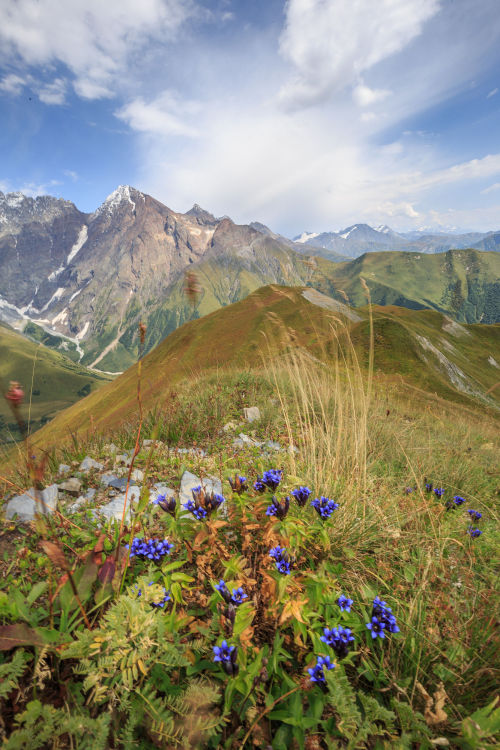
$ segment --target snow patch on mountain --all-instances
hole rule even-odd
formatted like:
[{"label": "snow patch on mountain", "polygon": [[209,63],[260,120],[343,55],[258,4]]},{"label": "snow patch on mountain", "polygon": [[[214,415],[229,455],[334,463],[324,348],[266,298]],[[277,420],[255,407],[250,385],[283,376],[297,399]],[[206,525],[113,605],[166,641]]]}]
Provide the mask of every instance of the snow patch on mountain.
[{"label": "snow patch on mountain", "polygon": [[296,237],[293,241],[300,243],[306,243],[306,242],[319,236],[320,233],[310,232],[303,232],[301,235]]},{"label": "snow patch on mountain", "polygon": [[43,312],[49,308],[53,303],[54,302],[61,298],[65,291],[66,291],[64,287],[59,287],[54,293],[48,302],[41,308],[40,312]]},{"label": "snow patch on mountain", "polygon": [[[121,185],[107,197],[101,206],[97,209],[96,213],[97,215],[108,214],[112,214],[114,210],[124,202],[128,202],[132,206],[132,210],[135,210],[136,204],[132,199],[130,186],[126,185]],[[144,198],[141,193],[137,193],[140,195]]]},{"label": "snow patch on mountain", "polygon": [[66,265],[69,265],[74,258],[83,246],[87,240],[88,236],[88,229],[87,225],[83,225],[78,235],[77,239],[75,243],[72,247],[69,253],[67,258]]}]

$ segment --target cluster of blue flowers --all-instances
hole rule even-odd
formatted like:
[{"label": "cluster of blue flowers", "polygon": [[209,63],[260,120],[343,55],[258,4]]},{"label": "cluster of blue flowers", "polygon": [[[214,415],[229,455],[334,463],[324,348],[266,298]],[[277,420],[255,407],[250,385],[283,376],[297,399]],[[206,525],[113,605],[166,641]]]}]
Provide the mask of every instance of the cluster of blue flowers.
[{"label": "cluster of blue flowers", "polygon": [[[467,502],[465,498],[459,495],[455,495],[451,500],[447,500],[444,507],[449,511],[462,506]],[[469,525],[466,532],[473,538],[479,537],[483,532],[479,528]],[[473,509],[468,509],[467,511],[472,521],[479,521],[482,517],[482,513]],[[444,490],[433,490],[440,497],[444,494]],[[432,490],[432,484],[425,484],[426,488],[428,491]]]},{"label": "cluster of blue flowers", "polygon": [[206,492],[201,485],[200,485],[192,489],[193,499],[184,504],[184,508],[188,511],[192,513],[197,520],[202,520],[211,515],[211,513],[218,509],[225,499],[222,495],[212,492]]},{"label": "cluster of blue flowers", "polygon": [[232,590],[232,594],[230,593],[224,580],[222,578],[215,587],[219,592],[226,603],[231,604],[237,606],[242,603],[244,599],[248,598],[248,596],[244,591],[242,587],[237,588]]},{"label": "cluster of blue flowers", "polygon": [[269,551],[269,556],[274,559],[277,570],[282,574],[289,575],[294,562],[293,558],[290,558],[285,548],[283,548],[278,545]]},{"label": "cluster of blue flowers", "polygon": [[366,627],[371,631],[372,639],[380,638],[384,638],[387,633],[396,633],[400,631],[395,618],[390,607],[377,596],[373,601],[371,620],[371,622],[366,624]]},{"label": "cluster of blue flowers", "polygon": [[316,498],[310,503],[315,509],[322,519],[325,520],[329,518],[336,509],[340,506],[332,500],[322,495],[320,499]]},{"label": "cluster of blue flowers", "polygon": [[351,633],[351,629],[340,626],[331,629],[325,628],[323,630],[323,634],[320,638],[322,641],[332,648],[339,659],[344,658],[349,652],[350,648],[350,644],[354,641],[354,637]]},{"label": "cluster of blue flowers", "polygon": [[351,612],[351,607],[353,603],[353,600],[349,598],[342,594],[338,597],[337,602],[338,605],[341,611]]},{"label": "cluster of blue flowers", "polygon": [[[133,539],[130,549],[130,558],[135,557],[158,561],[162,560],[165,555],[170,554],[174,546],[173,544],[169,543],[167,539],[160,541],[156,539],[152,539],[148,540],[137,537]],[[125,548],[129,549],[128,543]]]},{"label": "cluster of blue flowers", "polygon": [[314,667],[308,669],[310,676],[311,682],[320,684],[320,686],[324,686],[326,684],[326,680],[324,671],[325,669],[330,670],[334,668],[335,664],[331,662],[330,657],[328,656],[318,656],[317,661]]},{"label": "cluster of blue flowers", "polygon": [[214,657],[213,662],[220,662],[226,673],[231,676],[237,676],[239,669],[237,662],[237,647],[232,645],[228,645],[227,641],[223,640],[220,646],[213,646]]},{"label": "cluster of blue flowers", "polygon": [[172,496],[168,497],[164,494],[160,494],[153,502],[154,505],[158,505],[160,507],[166,512],[175,517],[176,509],[176,498]]},{"label": "cluster of blue flowers", "polygon": [[266,511],[266,516],[276,516],[280,520],[284,519],[288,513],[290,505],[290,499],[288,495],[281,503],[277,500],[276,495],[272,497],[271,505],[269,505]]},{"label": "cluster of blue flowers", "polygon": [[308,499],[312,492],[308,487],[301,486],[297,489],[292,490],[291,494],[295,499],[300,507],[304,507]]},{"label": "cluster of blue flowers", "polygon": [[274,492],[279,485],[282,479],[283,474],[283,470],[273,469],[269,470],[265,471],[262,477],[258,478],[254,485],[254,489],[259,492],[264,492],[267,488]]}]

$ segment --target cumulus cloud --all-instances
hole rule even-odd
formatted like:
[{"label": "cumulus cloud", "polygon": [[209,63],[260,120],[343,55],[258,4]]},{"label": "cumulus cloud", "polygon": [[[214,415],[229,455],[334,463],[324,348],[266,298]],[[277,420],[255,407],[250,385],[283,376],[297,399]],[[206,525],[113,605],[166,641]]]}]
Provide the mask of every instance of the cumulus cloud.
[{"label": "cumulus cloud", "polygon": [[362,107],[367,107],[385,99],[393,93],[386,89],[372,89],[363,84],[358,84],[353,91],[353,98],[356,103],[357,104]]},{"label": "cumulus cloud", "polygon": [[53,82],[41,86],[41,87],[38,91],[38,98],[44,103],[50,105],[60,105],[64,103],[65,99],[67,86],[66,81],[62,78],[56,78]]},{"label": "cumulus cloud", "polygon": [[134,130],[144,133],[159,135],[165,137],[176,135],[194,137],[198,136],[198,129],[189,123],[189,119],[199,111],[199,105],[195,102],[185,101],[174,91],[166,91],[153,100],[147,103],[141,96],[129,102],[115,113],[118,118],[124,121]]},{"label": "cumulus cloud", "polygon": [[[183,22],[197,11],[193,0],[140,0],[72,0],[68,3],[57,0],[7,0],[0,4],[0,40],[1,56],[7,61],[17,60],[21,65],[32,66],[64,64],[75,76],[75,91],[79,95],[90,100],[114,96],[114,84],[119,76],[126,68],[127,61],[147,42],[170,39]],[[45,95],[55,103],[56,93]]]},{"label": "cumulus cloud", "polygon": [[0,82],[0,90],[7,94],[17,96],[21,93],[23,89],[28,83],[27,77],[22,77],[16,74],[9,74],[4,76]]},{"label": "cumulus cloud", "polygon": [[375,4],[370,0],[358,0],[352,3],[341,0],[289,0],[286,9],[286,23],[280,41],[280,52],[294,67],[294,75],[281,90],[282,101],[289,106],[296,107],[312,105],[356,82],[360,75],[381,61],[406,47],[408,43],[421,33],[424,23],[439,11],[439,0],[380,0]]}]

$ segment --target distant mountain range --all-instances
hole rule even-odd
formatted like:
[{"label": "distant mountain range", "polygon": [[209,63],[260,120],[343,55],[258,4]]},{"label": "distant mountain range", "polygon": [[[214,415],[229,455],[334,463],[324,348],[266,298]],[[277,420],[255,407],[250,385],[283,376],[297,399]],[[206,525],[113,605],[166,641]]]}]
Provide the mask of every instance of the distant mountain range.
[{"label": "distant mountain range", "polygon": [[[27,337],[42,343],[91,368],[113,372],[122,371],[135,361],[139,351],[138,322],[147,323],[146,352],[183,323],[242,299],[265,284],[318,288],[342,301],[346,296],[355,305],[365,304],[360,277],[367,278],[374,302],[440,310],[466,323],[500,321],[500,252],[450,251],[440,256],[426,256],[418,243],[432,242],[424,238],[406,240],[410,252],[386,253],[401,236],[386,227],[373,228],[358,224],[338,234],[330,233],[339,252],[312,244],[325,235],[289,240],[261,224],[237,225],[227,217],[217,218],[197,205],[185,214],[175,212],[157,200],[129,186],[119,186],[93,214],[81,213],[72,202],[47,196],[32,199],[19,193],[0,194],[0,317]],[[184,278],[187,270],[195,271],[202,289],[194,305],[184,294]],[[363,257],[348,261],[355,242],[364,243]],[[494,250],[496,233],[490,233],[481,240]]]},{"label": "distant mountain range", "polygon": [[431,254],[445,252],[450,249],[460,249],[469,248],[500,252],[500,230],[483,233],[474,232],[461,234],[431,232],[427,230],[404,233],[398,233],[385,225],[374,227],[364,224],[355,224],[339,232],[325,232],[321,233],[305,232],[293,239],[294,243],[307,245],[309,251],[316,249],[318,253],[328,258],[339,255],[356,258],[368,252],[383,251],[407,251]]}]

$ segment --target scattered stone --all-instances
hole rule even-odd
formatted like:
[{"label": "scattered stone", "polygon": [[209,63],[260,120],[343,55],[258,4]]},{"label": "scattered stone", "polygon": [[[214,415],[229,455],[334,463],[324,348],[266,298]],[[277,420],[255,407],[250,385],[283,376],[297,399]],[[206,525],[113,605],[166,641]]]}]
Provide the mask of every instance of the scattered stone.
[{"label": "scattered stone", "polygon": [[238,425],[234,422],[230,421],[223,426],[223,431],[226,432],[232,431],[237,429],[238,427]]},{"label": "scattered stone", "polygon": [[53,484],[43,490],[35,500],[35,491],[32,487],[24,493],[20,495],[13,497],[7,504],[5,513],[7,520],[11,520],[16,514],[19,521],[24,522],[28,522],[33,520],[37,512],[43,515],[44,511],[44,506],[39,496],[41,495],[43,499],[47,513],[52,514],[57,507],[58,499],[58,489],[57,484]]},{"label": "scattered stone", "polygon": [[79,495],[82,483],[79,479],[75,477],[71,477],[64,482],[59,485],[59,490],[75,496]]},{"label": "scattered stone", "polygon": [[260,420],[261,416],[259,408],[255,406],[251,406],[253,407],[244,408],[244,416],[247,421],[251,423],[255,421]]},{"label": "scattered stone", "polygon": [[[109,482],[108,486],[121,492],[123,492],[126,490],[127,486],[128,477],[122,477],[118,478],[114,478],[111,482]],[[130,487],[136,486],[136,482],[131,479],[130,483]]]},{"label": "scattered stone", "polygon": [[281,450],[281,446],[278,442],[270,440],[266,442],[265,441],[264,446],[270,449],[270,450],[279,451]]},{"label": "scattered stone", "polygon": [[103,452],[107,453],[111,455],[117,454],[119,452],[119,448],[113,443],[110,443],[103,446]]},{"label": "scattered stone", "polygon": [[165,443],[161,440],[145,439],[143,442],[142,446],[143,448],[147,448],[153,446],[158,447],[156,448],[161,448],[165,447]]},{"label": "scattered stone", "polygon": [[90,457],[88,455],[81,463],[79,467],[81,471],[88,471],[91,469],[101,470],[104,468],[103,464],[99,463]]},{"label": "scattered stone", "polygon": [[104,486],[110,486],[113,481],[117,481],[118,479],[115,474],[108,474],[106,473],[100,476],[100,483]]},{"label": "scattered stone", "polygon": [[[125,494],[121,494],[112,500],[107,504],[98,508],[94,512],[94,514],[103,516],[109,520],[115,519],[119,522],[121,521],[125,504]],[[137,502],[140,496],[140,487],[130,487],[127,498],[127,505],[125,513],[125,519],[128,523],[130,519],[130,513],[131,505]]]},{"label": "scattered stone", "polygon": [[64,464],[60,464],[58,468],[58,473],[59,475],[64,474],[69,471],[70,471],[71,466]]},{"label": "scattered stone", "polygon": [[261,447],[262,443],[250,437],[244,433],[240,433],[238,437],[234,439],[232,443],[233,447],[243,447],[247,446],[254,447]]},{"label": "scattered stone", "polygon": [[184,455],[192,455],[200,457],[205,457],[206,453],[203,449],[199,448],[173,448],[173,452]]},{"label": "scattered stone", "polygon": [[88,502],[87,498],[83,496],[79,496],[76,501],[67,507],[67,512],[68,514],[72,514],[78,512],[82,506],[83,505]]},{"label": "scattered stone", "polygon": [[138,469],[134,469],[131,475],[131,479],[138,482],[142,482],[144,478],[144,474],[142,470]]},{"label": "scattered stone", "polygon": [[92,500],[95,497],[96,493],[96,489],[94,488],[88,488],[86,492],[84,497],[88,500]]},{"label": "scattered stone", "polygon": [[[179,499],[181,508],[182,515],[187,516],[195,520],[191,513],[185,510],[183,506],[190,500],[194,500],[191,490],[198,486],[202,485],[206,492],[212,492],[219,494],[223,494],[222,489],[222,485],[219,479],[212,476],[204,477],[203,480],[188,471],[184,471],[181,480]],[[227,516],[227,501],[220,506],[220,515]]]}]

